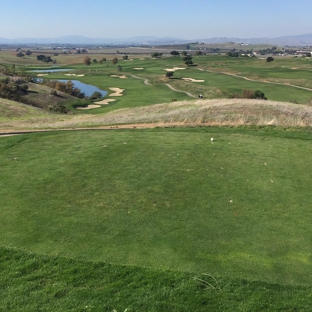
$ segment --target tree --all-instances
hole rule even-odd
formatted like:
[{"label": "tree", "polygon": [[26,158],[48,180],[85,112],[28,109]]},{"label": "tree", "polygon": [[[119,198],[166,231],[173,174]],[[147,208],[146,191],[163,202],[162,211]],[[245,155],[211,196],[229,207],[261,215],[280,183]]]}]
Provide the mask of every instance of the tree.
[{"label": "tree", "polygon": [[266,100],[267,99],[262,91],[258,90],[257,89],[254,93],[254,97],[257,99],[265,99]]},{"label": "tree", "polygon": [[182,54],[184,56],[188,55],[187,54],[187,52],[186,51],[182,51],[181,55]]},{"label": "tree", "polygon": [[123,60],[128,60],[128,55],[124,55],[123,58]]},{"label": "tree", "polygon": [[48,63],[53,61],[51,57],[49,56],[41,55],[37,55],[37,60],[40,61]]},{"label": "tree", "polygon": [[118,58],[116,57],[112,59],[112,63],[115,64],[119,63],[118,62]]},{"label": "tree", "polygon": [[[239,52],[231,51],[232,52],[227,52],[226,55],[232,57],[239,57]],[[234,48],[233,50],[235,50]]]},{"label": "tree", "polygon": [[173,75],[175,73],[172,71],[167,71],[166,76],[166,77],[170,79]]},{"label": "tree", "polygon": [[186,50],[190,50],[191,48],[190,44],[186,44]]},{"label": "tree", "polygon": [[106,62],[106,58],[104,56],[102,59],[102,62]]},{"label": "tree", "polygon": [[95,91],[90,97],[91,100],[99,99],[99,98],[103,97],[102,93],[98,91]]},{"label": "tree", "polygon": [[87,56],[84,58],[84,63],[87,67],[88,66],[91,64],[91,58]]},{"label": "tree", "polygon": [[92,63],[96,64],[97,63],[98,63],[97,59],[94,58],[92,61]]},{"label": "tree", "polygon": [[175,51],[173,51],[169,53],[174,56],[178,56],[181,54],[179,52],[174,50]]},{"label": "tree", "polygon": [[158,52],[153,52],[151,55],[153,57],[157,57],[155,58],[160,57],[162,56],[162,53]]},{"label": "tree", "polygon": [[21,58],[25,56],[22,52],[20,52],[16,54],[17,57],[21,57]]},{"label": "tree", "polygon": [[202,51],[198,50],[195,52],[195,56],[199,56],[203,55]]},{"label": "tree", "polygon": [[266,60],[267,62],[271,62],[274,61],[274,58],[270,56],[271,57],[267,57]]},{"label": "tree", "polygon": [[192,56],[190,55],[188,55],[184,57],[183,60],[184,61],[186,65],[189,65],[187,66],[193,65],[192,58]]}]

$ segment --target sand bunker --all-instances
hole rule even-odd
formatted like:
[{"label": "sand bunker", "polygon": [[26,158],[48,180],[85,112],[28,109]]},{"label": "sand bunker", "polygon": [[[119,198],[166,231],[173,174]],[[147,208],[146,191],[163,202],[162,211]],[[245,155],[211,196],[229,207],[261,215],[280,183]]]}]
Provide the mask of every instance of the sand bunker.
[{"label": "sand bunker", "polygon": [[183,80],[191,82],[203,82],[206,80],[198,80],[191,78],[182,78]]},{"label": "sand bunker", "polygon": [[123,75],[110,75],[110,77],[114,77],[122,79],[124,79],[129,78],[127,76]]},{"label": "sand bunker", "polygon": [[106,99],[101,101],[95,102],[94,101],[95,104],[106,105],[110,103],[111,102],[117,101],[114,99]]},{"label": "sand bunker", "polygon": [[47,74],[39,74],[36,76],[45,76],[49,74]]},{"label": "sand bunker", "polygon": [[74,76],[81,77],[85,75],[83,74],[78,75],[76,74],[64,74],[67,76]]},{"label": "sand bunker", "polygon": [[164,70],[173,72],[177,70],[183,70],[187,68],[174,67],[170,69],[166,69]]},{"label": "sand bunker", "polygon": [[78,107],[75,109],[82,110],[86,110],[93,109],[101,107],[101,105],[89,105],[85,107]]},{"label": "sand bunker", "polygon": [[123,96],[122,92],[126,89],[115,88],[111,87],[113,88],[108,88],[113,91],[115,92],[111,94],[109,95],[111,96]]},{"label": "sand bunker", "polygon": [[134,68],[132,69],[139,70],[143,70],[144,68],[139,67],[141,68],[136,67],[138,68]]}]

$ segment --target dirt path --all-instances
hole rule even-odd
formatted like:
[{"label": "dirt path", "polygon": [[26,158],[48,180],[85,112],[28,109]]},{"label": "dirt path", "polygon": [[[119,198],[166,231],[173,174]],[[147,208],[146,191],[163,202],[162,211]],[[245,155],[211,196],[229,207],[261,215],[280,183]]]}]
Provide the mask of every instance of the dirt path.
[{"label": "dirt path", "polygon": [[[188,92],[175,89],[174,87],[169,84],[166,84],[166,86],[167,86],[172,90],[178,92],[184,93],[188,95],[190,97],[197,98],[197,97]],[[148,82],[148,79],[147,79],[133,75],[131,75],[132,77],[137,79],[144,80],[144,84],[146,85],[150,85],[148,86],[153,85]]]},{"label": "dirt path", "polygon": [[[92,131],[103,130],[126,129],[149,129],[159,127],[168,127],[185,126],[185,123],[177,122],[172,122],[168,123],[164,122],[158,122],[156,123],[146,123],[130,124],[112,125],[95,127],[89,128],[90,127],[74,128],[53,129],[31,130],[0,130],[0,138],[5,137],[23,134],[37,133],[39,132],[43,133],[50,132],[77,131],[87,131],[85,130]],[[190,124],[192,125],[195,126],[195,122],[194,124]]]},{"label": "dirt path", "polygon": [[147,85],[151,85],[148,81],[148,79],[147,79],[133,75],[131,75],[132,77],[137,79],[144,80],[144,84]]},{"label": "dirt path", "polygon": [[189,97],[198,98],[192,94],[188,92],[175,89],[174,87],[169,84],[166,84],[166,86],[167,86],[172,90],[178,92],[187,94]]}]

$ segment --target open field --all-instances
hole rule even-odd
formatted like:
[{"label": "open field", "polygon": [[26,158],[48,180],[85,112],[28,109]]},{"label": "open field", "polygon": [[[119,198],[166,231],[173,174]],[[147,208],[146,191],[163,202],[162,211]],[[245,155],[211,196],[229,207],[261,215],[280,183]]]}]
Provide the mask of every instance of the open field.
[{"label": "open field", "polygon": [[[187,67],[179,57],[120,59],[114,66],[109,59],[102,64],[82,65],[84,55],[61,55],[62,59],[76,79],[109,92],[104,98],[95,100],[78,100],[68,97],[62,103],[72,110],[69,114],[58,114],[0,98],[0,133],[41,130],[49,131],[0,137],[0,269],[0,311],[180,311],[310,311],[312,276],[311,225],[312,117],[311,61],[297,58],[277,59],[270,63],[260,59],[232,58],[219,55],[192,58],[196,66]],[[48,87],[29,83],[31,92],[26,96],[46,106],[54,103]],[[261,90],[269,100],[233,98],[244,90]],[[39,64],[32,56],[32,62],[16,64],[16,70],[38,68]],[[43,77],[51,79],[70,79],[67,72],[55,72]],[[8,51],[0,51],[0,64],[11,64],[14,60],[4,55]],[[83,104],[100,106],[94,109],[77,110]],[[171,79],[164,77],[168,69],[175,71]],[[200,93],[205,99],[197,99]]]}]

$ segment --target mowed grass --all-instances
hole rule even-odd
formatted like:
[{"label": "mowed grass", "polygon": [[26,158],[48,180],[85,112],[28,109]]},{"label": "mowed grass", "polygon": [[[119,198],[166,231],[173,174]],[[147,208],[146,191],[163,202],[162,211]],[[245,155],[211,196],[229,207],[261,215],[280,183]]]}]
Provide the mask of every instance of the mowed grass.
[{"label": "mowed grass", "polygon": [[[88,67],[82,64],[71,65],[76,71],[70,73],[85,74],[81,77],[70,77],[63,73],[53,73],[45,77],[51,79],[77,79],[85,83],[94,85],[109,92],[105,98],[112,98],[116,101],[96,109],[84,110],[83,113],[92,114],[98,114],[122,108],[144,106],[161,103],[169,103],[173,100],[180,100],[193,99],[184,92],[190,92],[195,98],[201,93],[205,99],[227,98],[242,94],[242,90],[261,90],[269,100],[282,101],[305,104],[310,104],[312,99],[312,91],[298,88],[294,86],[312,88],[310,84],[311,77],[311,62],[293,58],[277,59],[269,63],[262,59],[244,58],[234,58],[223,56],[212,56],[194,57],[193,61],[197,66],[187,67],[184,63],[182,57],[165,57],[158,59],[149,58],[128,60],[122,60],[120,55],[118,64],[114,65],[109,61],[99,64],[92,64]],[[119,97],[110,97],[112,87],[124,89],[123,96]],[[172,79],[165,78],[166,70],[175,67],[186,69],[175,71]],[[193,78],[201,82],[189,82],[181,78]],[[110,75],[125,75],[127,79],[120,79]],[[168,83],[178,91],[170,90]],[[117,70],[119,65],[122,70]],[[246,80],[244,77],[254,80]],[[232,75],[242,76],[237,77]]]},{"label": "mowed grass", "polygon": [[52,256],[59,256],[90,261],[101,261],[122,265],[137,266],[159,270],[170,270],[188,272],[195,274],[209,273],[218,278],[225,277],[293,285],[310,285],[312,273],[311,231],[311,169],[312,135],[308,132],[293,132],[289,131],[204,128],[188,129],[123,130],[31,134],[0,138],[0,163],[1,167],[0,194],[0,216],[2,223],[0,230],[0,245]]}]

